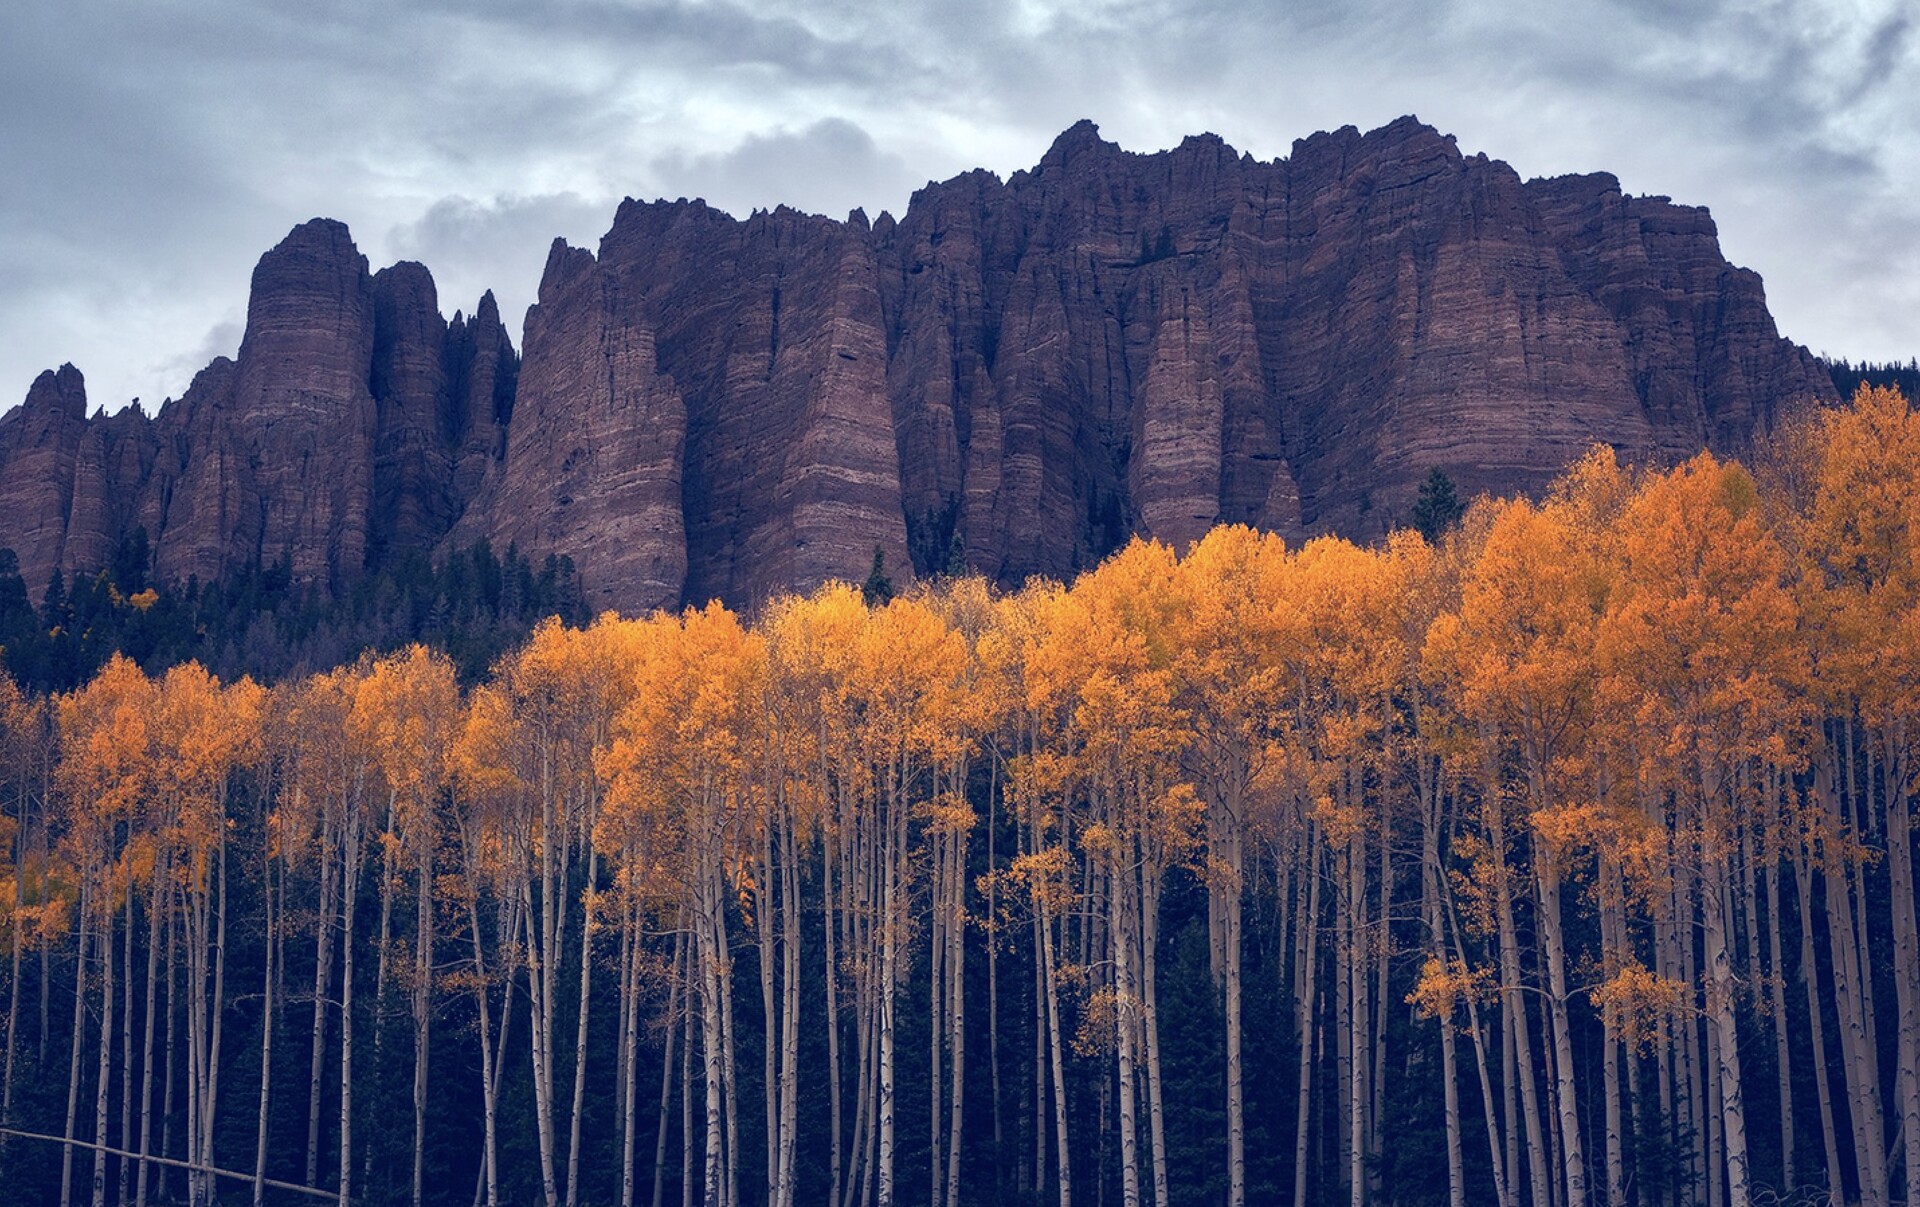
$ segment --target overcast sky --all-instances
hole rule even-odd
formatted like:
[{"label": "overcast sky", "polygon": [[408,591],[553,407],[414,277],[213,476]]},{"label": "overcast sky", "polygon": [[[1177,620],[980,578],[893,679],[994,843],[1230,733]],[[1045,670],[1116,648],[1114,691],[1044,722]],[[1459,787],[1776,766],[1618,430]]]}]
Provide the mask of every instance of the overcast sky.
[{"label": "overcast sky", "polygon": [[1294,138],[1351,123],[1368,130],[1409,112],[1530,176],[1607,169],[1629,190],[1711,207],[1729,259],[1760,271],[1782,332],[1821,352],[1882,360],[1920,355],[1920,0],[1792,0],[1688,4],[1664,0],[1189,3],[1178,0],[1033,0],[731,3],[727,0],[23,0],[8,11],[0,50],[0,407],[19,401],[36,372],[68,360],[82,367],[96,405],[178,395],[206,360],[238,349],[252,264],[294,224],[320,214],[345,220],[375,268],[408,257],[431,267],[448,317],[493,288],[516,335],[553,236],[595,247],[621,197],[700,196],[739,215],[781,202],[824,213],[901,211],[915,187],[981,165],[1003,174],[1034,164],[1058,131],[1085,116],[1128,150],[1158,150],[1205,130],[1265,160],[1286,155]]}]

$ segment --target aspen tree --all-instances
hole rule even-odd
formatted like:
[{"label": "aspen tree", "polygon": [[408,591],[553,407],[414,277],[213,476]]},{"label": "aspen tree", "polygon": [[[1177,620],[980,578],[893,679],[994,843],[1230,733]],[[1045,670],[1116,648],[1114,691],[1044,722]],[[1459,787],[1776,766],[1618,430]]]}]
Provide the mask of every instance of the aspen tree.
[{"label": "aspen tree", "polygon": [[1246,1202],[1242,975],[1243,903],[1246,891],[1246,838],[1256,786],[1268,778],[1270,718],[1281,709],[1284,678],[1277,644],[1284,636],[1275,614],[1283,595],[1286,552],[1281,540],[1237,525],[1214,528],[1180,562],[1186,628],[1179,634],[1181,691],[1196,737],[1188,754],[1207,805],[1206,839],[1210,921],[1216,931],[1225,1019],[1228,1207],[1239,1207]]},{"label": "aspen tree", "polygon": [[424,1164],[434,957],[435,859],[440,840],[441,798],[446,778],[446,761],[460,707],[451,661],[416,644],[398,654],[379,660],[356,686],[351,722],[386,787],[393,830],[390,839],[401,861],[411,864],[415,879],[416,928],[411,992],[414,1032],[411,1202],[420,1207],[424,1192]]},{"label": "aspen tree", "polygon": [[[63,817],[65,861],[79,873],[80,907],[77,916],[80,933],[76,959],[75,1022],[72,1028],[66,1139],[75,1140],[82,1036],[81,1007],[89,946],[98,954],[100,999],[93,1134],[96,1144],[107,1144],[110,1060],[115,1002],[114,922],[122,895],[130,889],[131,856],[142,844],[140,832],[153,829],[147,801],[154,780],[154,685],[134,663],[116,654],[88,685],[57,700],[62,755],[56,776]],[[105,1150],[95,1148],[90,1196],[95,1207],[103,1207],[106,1194]],[[71,1202],[72,1146],[67,1147],[63,1168],[62,1204]],[[205,1197],[196,1185],[193,1192],[197,1202]]]},{"label": "aspen tree", "polygon": [[1920,502],[1914,498],[1915,474],[1920,471],[1920,418],[1896,390],[1862,386],[1848,407],[1822,415],[1801,452],[1807,458],[1808,496],[1794,533],[1807,566],[1807,606],[1815,612],[1825,705],[1832,715],[1860,717],[1869,731],[1871,746],[1885,765],[1885,843],[1895,995],[1895,1092],[1902,1157],[1910,1197],[1920,1181],[1920,922],[1916,921],[1912,797],[1920,783],[1920,721],[1910,714],[1920,683],[1920,656],[1912,644],[1920,629]]},{"label": "aspen tree", "polygon": [[1708,1035],[1713,1044],[1718,1124],[1725,1165],[1708,1176],[1724,1182],[1730,1207],[1747,1207],[1751,1192],[1743,1087],[1733,1001],[1735,977],[1729,918],[1731,862],[1740,817],[1758,807],[1742,790],[1736,766],[1754,758],[1781,767],[1789,763],[1786,733],[1802,721],[1804,704],[1796,688],[1808,675],[1804,656],[1794,638],[1797,622],[1784,553],[1762,525],[1753,480],[1744,471],[1704,455],[1643,485],[1623,517],[1623,574],[1599,641],[1612,695],[1660,739],[1688,799],[1676,803],[1677,837],[1697,862],[1705,962]]}]

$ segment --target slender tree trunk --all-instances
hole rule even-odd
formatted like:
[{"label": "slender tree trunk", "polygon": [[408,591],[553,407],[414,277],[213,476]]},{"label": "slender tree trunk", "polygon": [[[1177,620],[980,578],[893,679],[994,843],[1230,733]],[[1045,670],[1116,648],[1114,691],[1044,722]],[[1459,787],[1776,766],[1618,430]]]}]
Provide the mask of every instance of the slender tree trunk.
[{"label": "slender tree trunk", "polygon": [[1840,875],[1826,874],[1828,926],[1840,1036],[1862,1207],[1887,1207],[1883,1163],[1880,1158],[1881,1115],[1876,1108],[1877,1076],[1872,1049],[1868,1046],[1864,1013],[1857,986],[1860,978],[1848,879],[1843,869]]},{"label": "slender tree trunk", "polygon": [[[490,1015],[491,994],[478,907],[478,893],[474,890],[468,897],[468,919],[472,937],[475,990],[481,1046],[481,1070],[483,1117],[483,1169],[487,1207],[498,1207],[497,1114],[497,1068],[499,1056],[494,1040]],[[503,1001],[503,1015],[511,1013],[510,981],[509,990]],[[504,1033],[500,1042],[504,1046]]]},{"label": "slender tree trunk", "polygon": [[699,928],[702,1026],[702,1045],[705,1064],[705,1124],[704,1207],[722,1207],[724,1190],[721,1045],[719,954],[714,934],[717,924],[717,888],[709,882],[719,876],[716,870],[703,877],[700,890]]},{"label": "slender tree trunk", "polygon": [[[210,1168],[216,1166],[215,1140],[224,1029],[228,902],[228,852],[223,807],[217,857],[217,889],[213,965],[213,994],[210,1006],[210,1032],[207,1055],[204,1066],[207,1080],[201,1119],[202,1132],[200,1150],[202,1163]],[[203,1180],[207,1202],[214,1196],[211,1176]]]},{"label": "slender tree trunk", "polygon": [[951,1023],[952,1068],[945,1207],[960,1207],[960,1182],[966,1075],[965,940],[965,915],[966,834],[962,832],[953,836],[952,869],[949,878],[952,896],[949,904],[947,973],[950,989],[948,1011]]},{"label": "slender tree trunk", "polygon": [[584,1112],[593,960],[591,902],[597,889],[598,851],[589,845],[586,890],[582,895],[579,989],[577,1008],[574,1075],[569,1114],[570,1123],[566,1199],[567,1207],[575,1207],[578,1202],[579,1169],[581,1162],[582,1126]]},{"label": "slender tree trunk", "polygon": [[895,1207],[895,1032],[901,922],[899,918],[900,871],[904,856],[904,819],[901,801],[906,779],[903,766],[894,772],[888,788],[888,816],[884,819],[883,862],[880,923],[881,967],[878,1074],[879,1078],[877,1207]]},{"label": "slender tree trunk", "polygon": [[667,1009],[659,1110],[654,1156],[651,1207],[664,1207],[664,1176],[676,1055],[676,1042],[682,1030],[681,1013],[686,1011],[687,944],[685,931],[683,927],[677,933]]},{"label": "slender tree trunk", "polygon": [[990,1098],[993,1130],[994,1188],[997,1197],[1008,1183],[1007,1154],[1003,1130],[998,979],[997,975],[1000,920],[997,907],[998,869],[996,846],[997,842],[997,805],[999,797],[998,756],[989,762],[989,772],[986,864],[989,878],[986,882],[987,901],[986,905],[988,994],[988,1007]]},{"label": "slender tree trunk", "polygon": [[1057,1179],[1059,1207],[1071,1207],[1072,1187],[1063,1046],[1051,921],[1044,907],[1041,912],[1042,981],[1045,987],[1048,1041],[1055,1122]]},{"label": "slender tree trunk", "polygon": [[1156,1207],[1167,1207],[1170,1194],[1164,1120],[1165,1116],[1157,1003],[1157,958],[1159,907],[1161,894],[1160,873],[1156,858],[1151,855],[1142,861],[1138,919],[1141,1020],[1145,1052],[1149,1134]]},{"label": "slender tree trunk", "polygon": [[936,829],[928,835],[933,869],[928,927],[929,939],[928,1017],[929,1133],[929,1204],[933,1207],[942,1207],[944,1160],[943,1110],[945,1106],[945,1070],[943,1064],[945,1049],[944,1017],[946,990],[947,885],[949,845],[946,836]]},{"label": "slender tree trunk", "polygon": [[273,863],[270,857],[265,867],[264,886],[265,932],[264,941],[265,951],[262,1000],[261,1067],[256,1123],[256,1137],[253,1194],[254,1207],[262,1207],[265,1189],[265,1173],[268,1145],[274,1022],[275,963],[278,937],[274,904]]},{"label": "slender tree trunk", "polygon": [[1368,958],[1366,898],[1367,871],[1366,834],[1364,826],[1354,825],[1348,842],[1346,895],[1346,950],[1349,1015],[1347,1034],[1350,1048],[1348,1094],[1348,1175],[1350,1200],[1354,1207],[1364,1207],[1369,1186],[1366,1158],[1371,1147],[1368,1108],[1373,1084],[1369,1072],[1370,962]]},{"label": "slender tree trunk", "polygon": [[141,1067],[139,1161],[136,1173],[135,1200],[137,1207],[146,1207],[148,1191],[148,1162],[152,1133],[152,1094],[154,1078],[156,1013],[160,949],[160,921],[163,908],[163,876],[157,869],[150,886],[148,909],[148,944]]},{"label": "slender tree trunk", "polygon": [[[1464,998],[1473,1042],[1487,1138],[1495,1201],[1501,1207],[1518,1207],[1517,1169],[1510,1155],[1513,1151],[1511,1106],[1513,1097],[1511,1079],[1505,1087],[1508,1110],[1504,1126],[1496,1114],[1496,1090],[1490,1071],[1487,1049],[1487,1030],[1482,1021],[1478,1003],[1471,993]],[[1453,905],[1448,899],[1448,938],[1454,958],[1464,967],[1466,963],[1465,951],[1460,945],[1458,921],[1452,917]]]},{"label": "slender tree trunk", "polygon": [[[103,903],[99,917],[101,928],[99,943],[101,954],[101,1019],[99,1035],[93,1138],[96,1145],[107,1145],[110,1114],[112,1040],[114,1032],[116,955],[113,942],[114,933],[113,916],[109,903]],[[91,1188],[93,1207],[105,1207],[107,1188],[106,1153],[104,1147],[95,1147]]]},{"label": "slender tree trunk", "polygon": [[1916,919],[1916,888],[1913,867],[1913,827],[1908,787],[1913,781],[1903,719],[1897,723],[1889,740],[1897,755],[1889,761],[1887,839],[1897,1013],[1896,1080],[1908,1201],[1920,1200],[1920,923]]},{"label": "slender tree trunk", "polygon": [[1033,1095],[1031,1117],[1032,1137],[1031,1199],[1036,1203],[1043,1202],[1047,1167],[1046,1150],[1050,1113],[1047,1078],[1048,1062],[1047,992],[1044,980],[1045,965],[1042,956],[1041,913],[1036,910],[1031,924],[1034,1016],[1033,1023]]},{"label": "slender tree trunk", "polygon": [[[637,940],[640,925],[639,906],[630,899],[624,903],[622,922],[622,956],[619,989],[621,1008],[621,1057],[616,1079],[622,1136],[620,1169],[621,1207],[633,1207],[635,1197],[638,1118],[638,1032],[639,944]],[[630,866],[636,863],[630,850],[623,862]]]},{"label": "slender tree trunk", "polygon": [[413,1018],[415,1034],[413,1093],[414,1118],[411,1186],[413,1207],[422,1207],[424,1192],[424,1158],[429,1082],[431,998],[434,946],[434,921],[432,852],[430,846],[421,855],[418,871],[419,883],[417,910],[415,981],[413,988]]},{"label": "slender tree trunk", "polygon": [[1218,900],[1225,1023],[1227,1140],[1228,1144],[1228,1207],[1245,1207],[1246,1185],[1244,1097],[1242,949],[1244,859],[1241,820],[1244,803],[1237,778],[1226,797],[1224,814],[1220,819],[1220,841],[1225,853],[1225,872],[1228,882],[1210,895]]},{"label": "slender tree trunk", "polygon": [[726,1164],[725,1207],[739,1207],[740,1152],[741,1148],[738,1108],[739,1095],[736,1062],[736,1030],[733,1005],[732,960],[726,923],[725,897],[716,895],[714,916],[716,920],[715,942],[718,953],[716,975],[718,980],[721,1030],[721,1067],[725,1108],[726,1146]]},{"label": "slender tree trunk", "polygon": [[341,845],[343,860],[341,877],[342,917],[341,1031],[338,1188],[340,1207],[351,1207],[353,1062],[354,927],[360,854],[359,822],[351,819],[346,822],[346,834]]},{"label": "slender tree trunk", "polygon": [[[70,1142],[78,1138],[76,1131],[78,1111],[86,977],[86,960],[89,932],[86,920],[91,903],[91,896],[88,885],[83,881],[80,897],[78,937],[76,953],[72,1023],[70,1028],[69,1081],[64,1138]],[[64,1145],[61,1191],[61,1207],[71,1207],[74,1152],[73,1144]]]},{"label": "slender tree trunk", "polygon": [[776,1207],[793,1207],[797,1188],[797,1154],[800,1026],[801,1022],[801,915],[800,880],[793,824],[790,817],[783,829],[782,901],[784,905],[783,984],[785,995],[783,1018],[780,1119],[782,1127],[778,1177],[775,1187]]},{"label": "slender tree trunk", "polygon": [[[681,1052],[680,1104],[682,1145],[681,1164],[682,1207],[693,1207],[695,1190],[693,1177],[695,1146],[694,1115],[692,1094],[693,1074],[693,1054],[697,1016],[690,1000],[694,994],[694,987],[690,982],[683,990],[684,1031]],[[689,978],[693,975],[697,957],[690,952],[686,971]]]},{"label": "slender tree trunk", "polygon": [[1513,1073],[1520,1092],[1520,1110],[1524,1123],[1533,1207],[1549,1207],[1552,1201],[1548,1174],[1550,1164],[1542,1127],[1543,1114],[1536,1089],[1530,1027],[1521,979],[1522,973],[1509,874],[1506,862],[1506,832],[1498,806],[1489,809],[1490,833],[1494,848],[1497,923],[1501,953],[1501,978],[1504,1022],[1512,1038],[1516,1068]]},{"label": "slender tree trunk", "polygon": [[[178,942],[182,924],[177,899],[169,904],[167,927],[167,970],[165,1063],[162,1102],[162,1131],[160,1155],[168,1155],[172,1150],[176,1061],[179,1014],[176,997],[178,981]],[[165,1166],[159,1172],[159,1186],[161,1198],[166,1196],[170,1179]]]},{"label": "slender tree trunk", "polygon": [[[1426,925],[1428,958],[1444,966],[1447,962],[1440,882],[1443,873],[1440,852],[1439,801],[1434,787],[1431,760],[1423,751],[1416,754],[1419,761],[1417,781],[1421,798],[1422,836],[1421,884],[1423,921]],[[1449,1207],[1465,1207],[1466,1195],[1459,1095],[1455,1028],[1452,1019],[1456,1003],[1450,999],[1436,1020],[1440,1029],[1443,1087],[1443,1118],[1447,1148]]]},{"label": "slender tree trunk", "polygon": [[1820,1110],[1825,1165],[1824,1186],[1835,1196],[1841,1195],[1843,1183],[1829,1074],[1824,1017],[1819,991],[1818,969],[1815,957],[1812,897],[1812,877],[1806,850],[1803,845],[1797,852],[1793,868],[1800,915],[1800,959],[1801,977],[1808,1009],[1813,1051],[1816,1095]]},{"label": "slender tree trunk", "polygon": [[[14,1075],[21,993],[24,917],[17,917],[9,928],[10,952],[10,973],[4,1061],[4,1067],[0,1069],[0,1123],[12,1123]],[[47,995],[44,981],[39,991],[43,1001]],[[16,855],[16,866],[21,862]],[[24,908],[24,900],[19,903]]]},{"label": "slender tree trunk", "polygon": [[1791,1049],[1782,938],[1778,853],[1770,851],[1764,857],[1762,877],[1766,902],[1769,973],[1767,980],[1775,1041],[1782,1154],[1782,1174],[1778,1192],[1789,1195],[1799,1184],[1796,1156]]},{"label": "slender tree trunk", "polygon": [[837,835],[830,833],[822,837],[822,925],[825,960],[823,974],[828,1052],[828,1074],[831,1186],[830,1207],[841,1207],[846,1203],[842,1160],[844,1151],[842,1092],[843,1078],[840,1049],[842,1023],[838,1001],[839,957],[836,947],[837,918],[835,876],[836,854],[840,841]]},{"label": "slender tree trunk", "polygon": [[1319,869],[1319,824],[1316,820],[1311,826],[1307,840],[1304,861],[1308,890],[1306,911],[1299,929],[1299,945],[1304,950],[1301,990],[1296,996],[1299,1059],[1296,1118],[1293,1204],[1306,1205],[1311,1136],[1310,1128],[1314,1062],[1316,976],[1318,959],[1321,880]]},{"label": "slender tree trunk", "polygon": [[1383,1194],[1382,1129],[1385,1116],[1387,1059],[1386,1044],[1390,964],[1393,948],[1391,906],[1394,887],[1392,814],[1390,798],[1379,802],[1381,840],[1379,846],[1380,875],[1379,905],[1371,946],[1375,979],[1368,1025],[1371,1042],[1370,1070],[1371,1078],[1367,1112],[1368,1162],[1368,1196],[1377,1202]]},{"label": "slender tree trunk", "polygon": [[[131,879],[125,889],[123,933],[123,952],[121,1017],[121,1103],[118,1135],[120,1148],[127,1151],[133,1147],[134,1055],[133,1039],[135,1015],[135,905],[137,896]],[[123,1157],[116,1160],[117,1184],[115,1202],[124,1205],[129,1201],[132,1164]]]},{"label": "slender tree trunk", "polygon": [[1561,929],[1560,876],[1555,856],[1536,842],[1533,861],[1540,898],[1538,920],[1545,948],[1549,992],[1547,1002],[1555,1068],[1559,1131],[1568,1207],[1586,1207],[1586,1174],[1580,1130],[1571,1035],[1566,1008],[1567,993],[1564,940]]},{"label": "slender tree trunk", "polygon": [[[1616,1007],[1609,1001],[1601,1010],[1605,1136],[1606,1198],[1609,1207],[1626,1207],[1625,1135],[1621,1083],[1619,1018]],[[1631,957],[1631,945],[1622,920],[1617,917],[1619,897],[1618,876],[1604,855],[1601,860],[1601,875],[1604,887],[1600,906],[1603,940],[1607,952]],[[1610,974],[1618,971],[1619,959],[1611,956],[1606,964]]]},{"label": "slender tree trunk", "polygon": [[762,1047],[764,1154],[770,1207],[776,1206],[780,1181],[779,1159],[781,1134],[778,1036],[781,1030],[777,994],[776,892],[773,850],[773,820],[771,808],[761,827],[759,848],[756,855],[754,923],[758,948],[758,963],[764,1040]]},{"label": "slender tree trunk", "polygon": [[315,963],[312,994],[313,1012],[310,1051],[310,1083],[307,1118],[308,1124],[305,1173],[305,1183],[310,1186],[317,1185],[319,1153],[321,1138],[321,1105],[328,999],[330,993],[336,916],[337,864],[330,829],[320,855],[321,875],[315,945]]},{"label": "slender tree trunk", "polygon": [[1705,910],[1704,945],[1710,980],[1709,1025],[1716,1035],[1719,1076],[1718,1094],[1721,1108],[1721,1128],[1724,1147],[1729,1207],[1748,1207],[1750,1197],[1748,1159],[1740,1061],[1733,1005],[1734,978],[1726,940],[1726,867],[1717,857],[1709,856],[1703,896]]},{"label": "slender tree trunk", "polygon": [[1138,1023],[1133,1016],[1137,994],[1133,982],[1131,953],[1134,946],[1134,926],[1128,912],[1133,908],[1126,882],[1133,876],[1133,840],[1129,837],[1120,848],[1109,898],[1111,939],[1114,956],[1115,996],[1114,1020],[1117,1032],[1119,1131],[1123,1207],[1140,1207],[1134,1042]]}]

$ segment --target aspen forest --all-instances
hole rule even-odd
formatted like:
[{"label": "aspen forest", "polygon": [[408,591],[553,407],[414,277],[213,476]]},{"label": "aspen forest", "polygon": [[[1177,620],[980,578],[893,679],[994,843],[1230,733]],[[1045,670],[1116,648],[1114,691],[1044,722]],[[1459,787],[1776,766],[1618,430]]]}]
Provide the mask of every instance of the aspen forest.
[{"label": "aspen forest", "polygon": [[550,619],[476,678],[420,644],[270,684],[112,658],[77,690],[42,697],[0,680],[1,1201],[79,1206],[235,1203],[581,1207],[1179,1207],[1220,1204],[1650,1207],[1914,1203],[1920,1190],[1920,950],[1913,812],[1920,770],[1920,416],[1895,389],[1863,386],[1849,405],[1809,415],[1746,459],[1638,469],[1597,448],[1540,499],[1478,500],[1433,540],[1405,530],[1370,546],[1218,527],[1187,551],[1136,540],[1075,580],[1002,592],[975,578],[828,586],[738,616],[719,605],[571,626]]}]

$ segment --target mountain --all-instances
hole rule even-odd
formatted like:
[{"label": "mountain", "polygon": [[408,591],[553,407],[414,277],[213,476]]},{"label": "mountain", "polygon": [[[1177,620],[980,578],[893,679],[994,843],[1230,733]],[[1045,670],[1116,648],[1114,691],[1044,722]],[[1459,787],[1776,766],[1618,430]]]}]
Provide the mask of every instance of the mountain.
[{"label": "mountain", "polygon": [[314,219],[259,261],[238,360],[217,359],[150,420],[137,409],[88,418],[82,376],[70,366],[43,374],[0,424],[0,536],[36,592],[53,574],[97,569],[137,527],[150,534],[158,577],[207,580],[262,564],[286,563],[295,579],[336,591],[395,557],[489,541],[572,557],[591,605],[633,611],[718,597],[738,606],[831,577],[864,577],[877,546],[898,574],[965,565],[1004,582],[1087,567],[1134,532],[1187,543],[1218,521],[1365,537],[1407,520],[1419,483],[1438,467],[1465,492],[1534,490],[1596,440],[1645,461],[1740,449],[1797,405],[1836,397],[1828,372],[1775,329],[1756,273],[1727,264],[1706,210],[1624,193],[1608,174],[1529,180],[1409,117],[1366,134],[1349,127],[1297,141],[1286,158],[1262,163],[1207,134],[1153,155],[1123,152],[1085,121],[1062,133],[1036,167],[1004,179],[978,170],[916,192],[903,218],[831,220],[782,208],[737,220],[698,201],[623,203],[596,254],[555,241],[518,357],[489,295],[448,324],[426,268],[406,262],[373,273],[341,224]]}]

